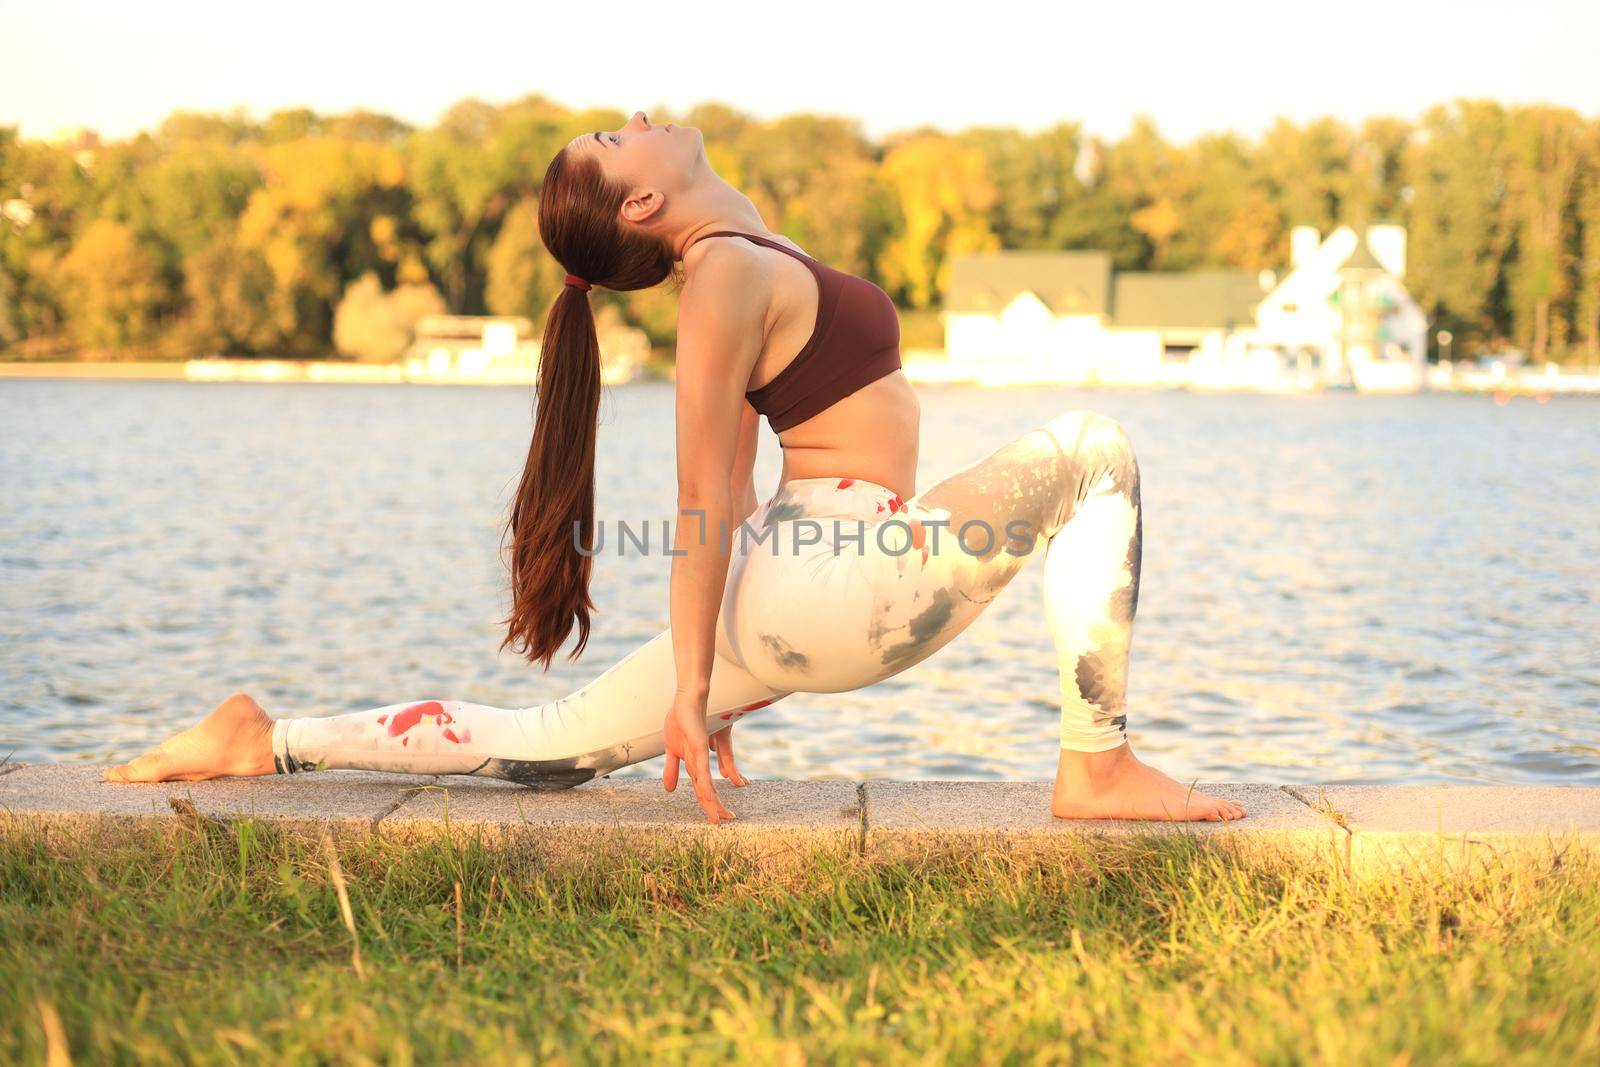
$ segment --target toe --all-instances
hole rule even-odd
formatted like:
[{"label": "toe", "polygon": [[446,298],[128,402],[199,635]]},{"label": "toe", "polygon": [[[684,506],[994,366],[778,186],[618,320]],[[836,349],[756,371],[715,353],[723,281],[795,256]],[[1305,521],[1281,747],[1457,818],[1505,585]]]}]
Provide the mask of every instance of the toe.
[{"label": "toe", "polygon": [[162,780],[164,772],[168,770],[170,761],[166,755],[160,752],[143,755],[121,768],[123,772],[122,781],[133,782],[153,782]]}]

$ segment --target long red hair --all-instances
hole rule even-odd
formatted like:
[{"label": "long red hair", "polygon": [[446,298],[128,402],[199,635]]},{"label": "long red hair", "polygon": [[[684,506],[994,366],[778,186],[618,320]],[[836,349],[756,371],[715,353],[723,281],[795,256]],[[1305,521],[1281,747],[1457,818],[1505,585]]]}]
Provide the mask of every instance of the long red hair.
[{"label": "long red hair", "polygon": [[[567,284],[549,308],[541,342],[532,439],[506,528],[512,602],[503,644],[546,668],[576,626],[579,636],[569,658],[577,659],[587,644],[594,605],[589,595],[594,531],[595,453],[601,382],[600,350],[588,292]],[[540,195],[538,221],[542,241],[554,258],[570,273],[604,288],[621,291],[653,287],[671,276],[676,257],[667,241],[622,221],[619,210],[629,190],[607,180],[597,160],[563,149],[547,168]]]}]

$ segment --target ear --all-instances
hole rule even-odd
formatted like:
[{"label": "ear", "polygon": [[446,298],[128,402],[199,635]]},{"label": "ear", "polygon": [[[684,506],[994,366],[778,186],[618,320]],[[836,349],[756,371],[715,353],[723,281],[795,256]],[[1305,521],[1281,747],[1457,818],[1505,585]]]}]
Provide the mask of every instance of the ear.
[{"label": "ear", "polygon": [[623,203],[620,210],[623,220],[635,224],[641,224],[660,212],[664,206],[665,197],[659,190],[648,188],[638,188]]}]

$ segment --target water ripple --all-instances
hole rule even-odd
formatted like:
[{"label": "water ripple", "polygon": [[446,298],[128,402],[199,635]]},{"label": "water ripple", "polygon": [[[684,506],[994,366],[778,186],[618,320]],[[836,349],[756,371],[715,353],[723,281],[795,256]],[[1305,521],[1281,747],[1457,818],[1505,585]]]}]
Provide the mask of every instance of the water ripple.
[{"label": "water ripple", "polygon": [[[1145,555],[1130,701],[1130,733],[1141,754],[1182,778],[1307,782],[1600,783],[1600,528],[1593,502],[1600,479],[1600,420],[1593,400],[1498,406],[1482,397],[1269,397],[924,388],[923,488],[1065,409],[1094,407],[1124,422],[1144,469]],[[0,679],[0,753],[27,760],[120,760],[189,723],[231,691],[246,690],[284,712],[325,714],[441,695],[506,706],[543,702],[570,691],[665,627],[669,559],[633,555],[596,562],[597,625],[585,659],[540,672],[498,650],[506,584],[498,554],[502,520],[528,440],[530,396],[526,389],[11,381],[0,383]],[[742,768],[761,777],[1049,778],[1055,767],[1057,677],[1042,608],[1042,566],[1027,567],[964,636],[909,672],[859,693],[794,696],[740,723]],[[612,389],[602,409],[598,510],[617,519],[660,521],[673,503],[672,401],[666,385]],[[775,482],[779,456],[767,438],[757,465],[762,489]],[[658,760],[627,773],[659,774]]]}]

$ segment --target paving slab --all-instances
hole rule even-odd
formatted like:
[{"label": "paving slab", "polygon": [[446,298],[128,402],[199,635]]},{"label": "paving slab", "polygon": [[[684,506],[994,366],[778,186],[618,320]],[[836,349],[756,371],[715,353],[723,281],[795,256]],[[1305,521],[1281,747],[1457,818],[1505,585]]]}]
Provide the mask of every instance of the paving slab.
[{"label": "paving slab", "polygon": [[130,820],[169,821],[192,814],[224,820],[248,816],[306,832],[373,833],[410,842],[469,836],[502,842],[522,841],[547,857],[595,857],[610,846],[657,851],[695,844],[720,844],[747,856],[787,864],[830,852],[915,856],[953,847],[1060,853],[1081,847],[1084,838],[1186,833],[1246,855],[1294,853],[1335,861],[1347,871],[1380,873],[1425,860],[1477,861],[1518,851],[1554,856],[1574,847],[1600,851],[1600,787],[1361,786],[1285,786],[1244,783],[1200,784],[1197,788],[1239,801],[1248,817],[1229,823],[1055,819],[1049,812],[1050,782],[849,781],[755,781],[743,789],[724,786],[719,794],[738,818],[720,827],[705,823],[687,780],[671,795],[653,778],[603,778],[568,790],[544,791],[486,778],[338,771],[180,783],[131,784],[103,782],[100,767],[83,764],[0,764],[0,820],[24,820],[58,827],[103,829]]},{"label": "paving slab", "polygon": [[1350,829],[1351,867],[1379,870],[1441,862],[1456,865],[1513,853],[1555,856],[1570,847],[1600,852],[1600,788],[1576,786],[1465,786],[1461,785],[1383,786],[1322,785],[1289,787],[1292,791]]},{"label": "paving slab", "polygon": [[433,777],[356,771],[329,771],[305,775],[226,778],[198,782],[116,783],[102,780],[102,766],[78,764],[35,764],[0,776],[0,814],[67,828],[96,826],[116,820],[159,821],[176,818],[173,801],[191,803],[200,816],[225,820],[248,816],[301,828],[327,826],[340,832],[367,833],[381,816],[399,805],[413,789],[433,783]]},{"label": "paving slab", "polygon": [[1071,820],[1055,818],[1050,811],[1051,781],[1009,781],[1003,782],[867,781],[865,787],[867,818],[866,851],[911,855],[950,848],[982,846],[1034,852],[1056,850],[1085,835],[1122,838],[1144,835],[1192,834],[1213,843],[1225,844],[1245,852],[1289,852],[1343,864],[1347,830],[1279,786],[1248,783],[1200,783],[1196,789],[1235,801],[1246,809],[1246,818],[1237,821],[1184,823],[1136,820]]},{"label": "paving slab", "polygon": [[593,852],[600,841],[649,847],[690,842],[725,843],[752,858],[783,863],[825,851],[858,852],[861,833],[858,784],[842,779],[797,781],[753,780],[742,789],[719,784],[718,795],[736,819],[713,827],[706,819],[685,776],[675,793],[666,793],[658,779],[599,779],[568,790],[545,791],[493,780],[441,775],[433,785],[419,790],[377,824],[384,838],[422,839],[446,832],[476,834],[488,839],[529,841],[551,856]]}]

